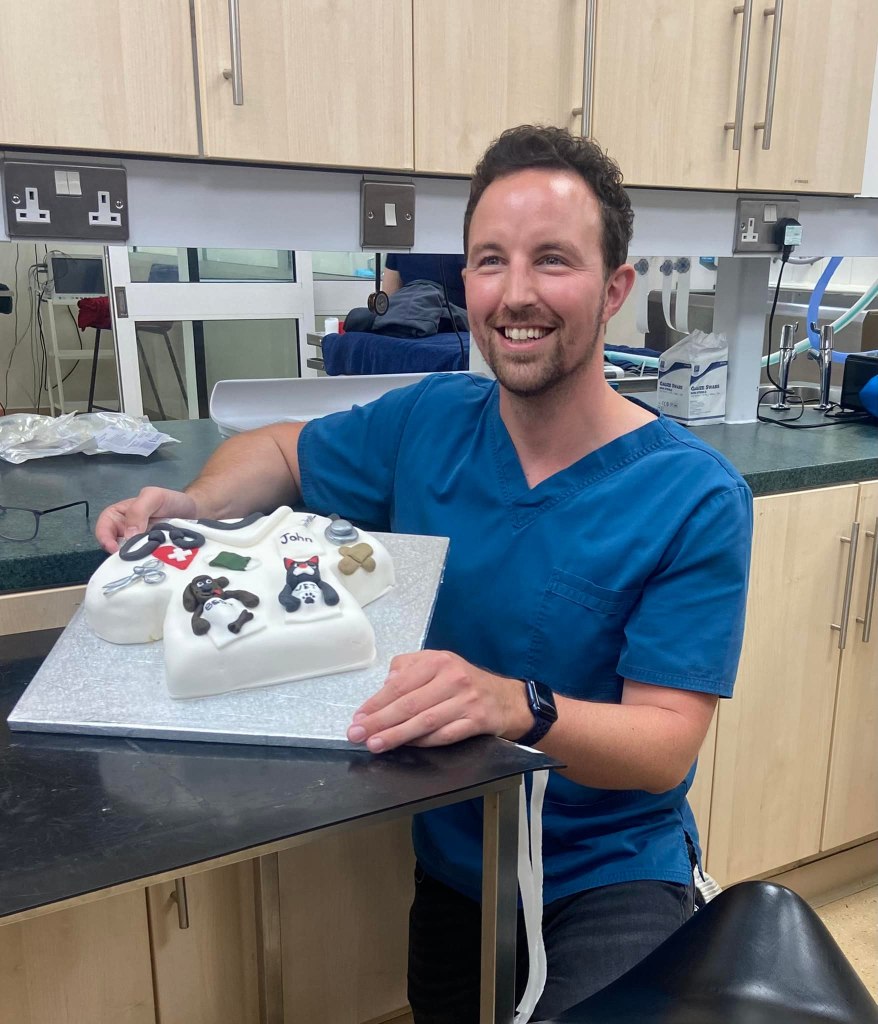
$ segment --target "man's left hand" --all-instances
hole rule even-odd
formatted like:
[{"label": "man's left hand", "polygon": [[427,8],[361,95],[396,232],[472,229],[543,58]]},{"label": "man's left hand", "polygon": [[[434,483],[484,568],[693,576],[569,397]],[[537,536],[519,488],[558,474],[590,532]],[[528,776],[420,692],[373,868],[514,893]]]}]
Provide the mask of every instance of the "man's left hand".
[{"label": "man's left hand", "polygon": [[406,744],[425,746],[447,745],[475,735],[496,735],[515,740],[531,728],[533,720],[521,681],[499,676],[478,668],[451,652],[429,650],[395,657],[383,687],[357,710],[346,735],[352,743],[365,743],[374,754]]}]

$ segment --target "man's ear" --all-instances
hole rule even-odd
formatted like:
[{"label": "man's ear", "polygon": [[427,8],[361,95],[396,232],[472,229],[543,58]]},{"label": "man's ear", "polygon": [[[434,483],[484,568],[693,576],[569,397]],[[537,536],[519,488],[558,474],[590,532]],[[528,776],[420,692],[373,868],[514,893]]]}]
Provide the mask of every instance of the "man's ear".
[{"label": "man's ear", "polygon": [[610,275],[605,286],[605,302],[601,320],[604,325],[617,313],[624,303],[631,291],[636,277],[636,273],[632,265],[626,263],[619,266]]}]

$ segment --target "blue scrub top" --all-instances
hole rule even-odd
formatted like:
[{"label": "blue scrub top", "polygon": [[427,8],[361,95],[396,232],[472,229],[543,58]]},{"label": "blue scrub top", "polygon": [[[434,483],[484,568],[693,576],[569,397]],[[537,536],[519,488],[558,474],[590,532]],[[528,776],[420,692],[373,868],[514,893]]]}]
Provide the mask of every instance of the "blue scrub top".
[{"label": "blue scrub top", "polygon": [[[393,391],[373,403],[308,423],[299,439],[302,494],[308,507],[325,514],[335,512],[374,530],[450,537],[449,556],[426,647],[451,650],[475,664],[505,676],[539,678],[559,694],[584,700],[619,703],[624,678],[730,697],[741,647],[752,528],[752,498],[746,483],[723,457],[664,415],[606,445],[530,489],[500,414],[497,382],[469,375],[436,374],[413,386]],[[697,832],[685,797],[694,775],[694,764],[685,781],[667,793],[588,788],[551,773],[543,814],[544,901],[548,902],[594,886],[643,878],[685,883],[692,879],[685,834],[697,845]],[[475,900],[481,898],[481,800],[420,814],[414,826],[415,851],[428,873]]]}]

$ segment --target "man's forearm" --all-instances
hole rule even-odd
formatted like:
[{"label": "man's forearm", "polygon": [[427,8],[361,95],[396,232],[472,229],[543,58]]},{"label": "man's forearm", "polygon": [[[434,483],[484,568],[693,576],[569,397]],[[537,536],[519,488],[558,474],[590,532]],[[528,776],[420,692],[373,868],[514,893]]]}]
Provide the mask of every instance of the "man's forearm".
[{"label": "man's forearm", "polygon": [[564,761],[568,766],[562,773],[573,781],[595,788],[618,789],[641,789],[653,792],[663,792],[679,784],[695,759],[715,708],[716,699],[712,694],[685,694],[686,710],[638,704],[608,704],[558,698],[559,720],[539,745],[543,751]]},{"label": "man's forearm", "polygon": [[209,459],[198,478],[184,489],[195,499],[199,518],[234,518],[244,516],[255,511],[268,512],[280,505],[291,505],[298,501],[301,495],[297,453],[298,436],[304,424],[282,423],[251,431],[232,437],[222,444]]}]

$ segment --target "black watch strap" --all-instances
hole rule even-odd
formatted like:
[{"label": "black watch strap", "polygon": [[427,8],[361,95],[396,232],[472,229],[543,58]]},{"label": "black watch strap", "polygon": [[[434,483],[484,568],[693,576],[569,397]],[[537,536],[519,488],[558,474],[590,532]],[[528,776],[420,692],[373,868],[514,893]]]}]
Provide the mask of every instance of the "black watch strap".
[{"label": "black watch strap", "polygon": [[534,718],[534,723],[531,729],[515,742],[525,746],[533,746],[543,738],[557,719],[558,715],[553,692],[547,685],[531,679],[523,679],[529,706]]}]

